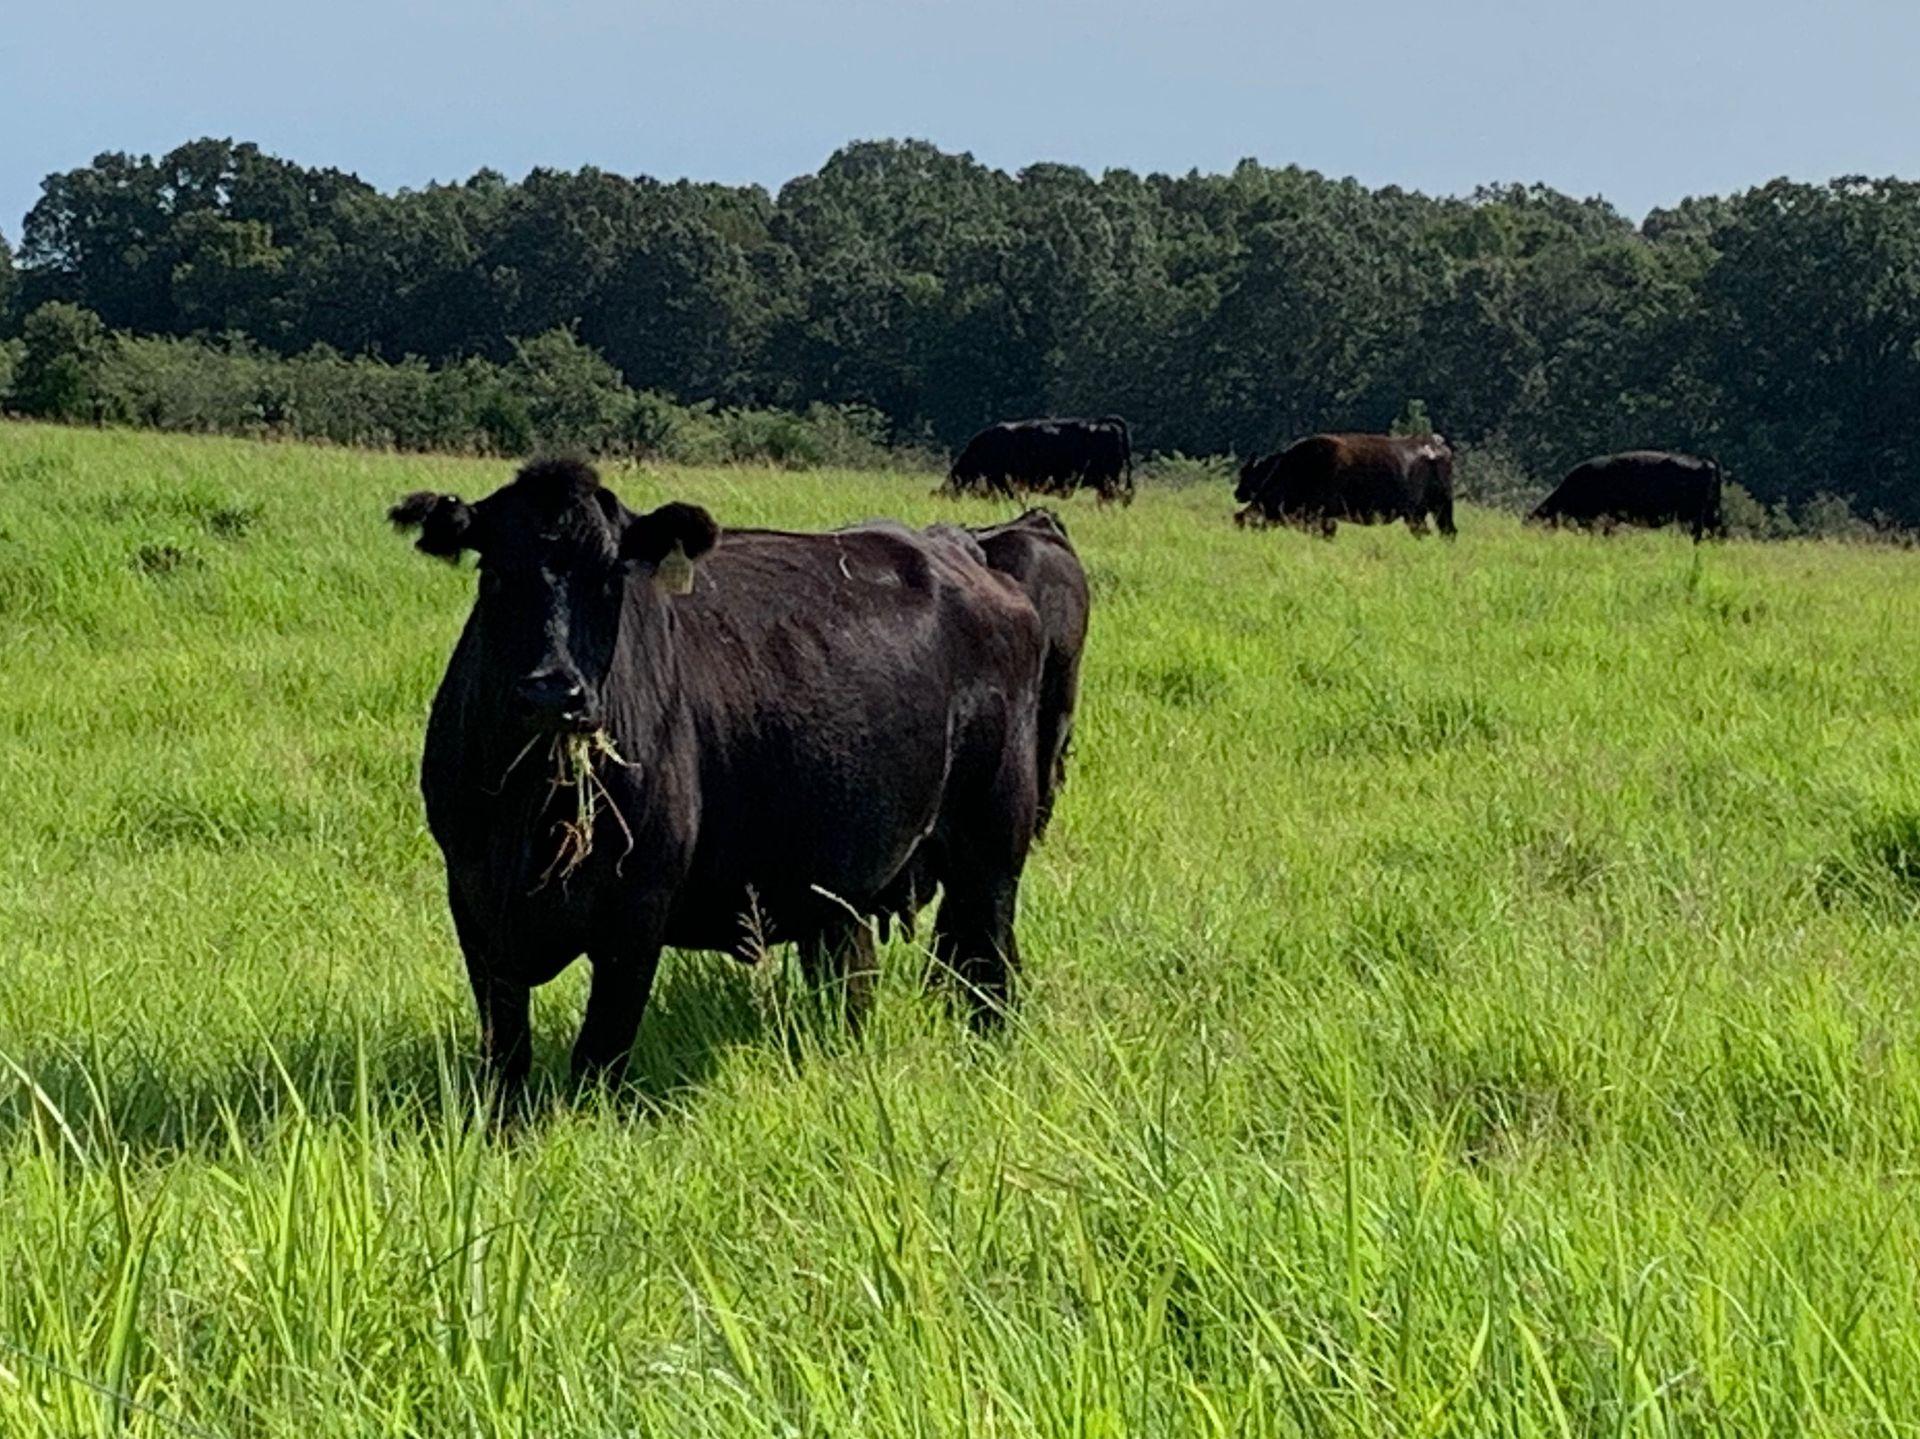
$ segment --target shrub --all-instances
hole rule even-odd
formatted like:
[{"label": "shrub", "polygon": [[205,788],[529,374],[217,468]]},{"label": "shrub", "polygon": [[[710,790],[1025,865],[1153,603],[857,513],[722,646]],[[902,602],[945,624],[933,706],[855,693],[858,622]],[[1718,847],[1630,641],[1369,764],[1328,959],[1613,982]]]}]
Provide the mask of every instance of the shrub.
[{"label": "shrub", "polygon": [[1408,398],[1403,410],[1393,423],[1391,433],[1400,436],[1425,436],[1435,432],[1424,398]]},{"label": "shrub", "polygon": [[822,467],[870,468],[899,463],[898,454],[887,446],[887,420],[877,411],[865,406],[813,404],[804,414],[768,409],[718,409],[706,402],[684,406],[652,391],[633,396],[627,437],[633,452],[682,464],[766,463],[794,470]]},{"label": "shrub", "polygon": [[669,453],[676,437],[690,417],[686,408],[655,391],[642,391],[635,394],[629,417],[627,440],[630,448],[638,454],[664,455]]},{"label": "shrub", "polygon": [[616,369],[564,327],[527,340],[513,341],[514,357],[508,368],[509,381],[526,408],[537,448],[604,454],[626,448],[631,434],[634,398]]},{"label": "shrub", "polygon": [[504,382],[496,379],[483,389],[475,415],[475,424],[482,439],[482,447],[494,453],[504,455],[521,455],[529,453],[535,448],[537,437],[532,417],[524,400],[508,388]]},{"label": "shrub", "polygon": [[1738,482],[1727,481],[1722,486],[1722,514],[1727,533],[1732,537],[1750,539],[1772,539],[1789,538],[1800,533],[1800,528],[1783,503],[1767,508]]},{"label": "shrub", "polygon": [[24,346],[17,340],[0,341],[0,410],[10,407],[14,379]]},{"label": "shrub", "polygon": [[1234,456],[1187,456],[1177,450],[1136,459],[1136,474],[1142,483],[1168,488],[1185,488],[1199,486],[1224,486],[1230,491],[1237,478],[1238,464]]},{"label": "shrub", "polygon": [[260,374],[274,364],[254,354],[243,339],[224,347],[119,334],[111,338],[99,366],[98,387],[101,419],[165,430],[207,433],[259,433],[267,428],[260,405]]},{"label": "shrub", "polygon": [[1456,493],[1461,499],[1486,507],[1524,514],[1532,510],[1549,491],[1549,487],[1532,474],[1502,438],[1492,437],[1477,444],[1454,446],[1454,476]]},{"label": "shrub", "polygon": [[805,411],[805,423],[813,431],[822,463],[844,468],[877,468],[888,464],[890,455],[889,440],[890,425],[886,416],[877,409],[857,404],[832,405],[815,402]]},{"label": "shrub", "polygon": [[1877,531],[1873,524],[1857,515],[1844,497],[1823,490],[1818,492],[1802,506],[1797,517],[1798,533],[1813,538],[1848,540],[1854,541],[1877,538]]},{"label": "shrub", "polygon": [[102,417],[102,370],[109,345],[101,319],[92,311],[64,302],[47,302],[28,315],[22,327],[21,354],[13,382],[12,405],[21,413],[44,419],[97,423]]}]

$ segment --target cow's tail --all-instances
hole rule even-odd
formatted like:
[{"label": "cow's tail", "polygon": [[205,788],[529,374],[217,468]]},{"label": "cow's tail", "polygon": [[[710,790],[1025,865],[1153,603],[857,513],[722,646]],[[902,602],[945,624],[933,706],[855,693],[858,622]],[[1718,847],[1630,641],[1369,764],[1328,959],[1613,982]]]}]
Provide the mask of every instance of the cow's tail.
[{"label": "cow's tail", "polygon": [[1034,842],[1044,841],[1066,777],[1074,720],[1074,692],[1078,679],[1070,672],[1078,667],[1049,649],[1043,668],[1040,699],[1036,721],[1036,798]]},{"label": "cow's tail", "polygon": [[1080,653],[1049,642],[1044,649],[1036,719],[1036,819],[1034,835],[1036,841],[1044,839],[1067,775],[1067,764],[1072,745],[1079,679]]}]

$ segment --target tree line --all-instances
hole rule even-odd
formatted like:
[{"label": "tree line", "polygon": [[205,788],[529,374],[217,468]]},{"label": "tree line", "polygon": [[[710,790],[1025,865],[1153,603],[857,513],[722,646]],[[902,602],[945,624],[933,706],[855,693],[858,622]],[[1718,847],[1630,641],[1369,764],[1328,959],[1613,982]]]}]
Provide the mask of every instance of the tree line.
[{"label": "tree line", "polygon": [[196,140],[158,159],[114,153],[46,180],[12,253],[0,242],[1,377],[11,408],[204,428],[256,427],[413,447],[520,449],[557,438],[589,447],[672,448],[671,435],[738,454],[784,423],[810,443],[953,449],[990,420],[1048,413],[1125,413],[1142,451],[1250,455],[1315,429],[1376,429],[1421,412],[1452,440],[1543,479],[1599,451],[1652,444],[1713,454],[1763,504],[1801,509],[1828,495],[1906,525],[1920,524],[1920,185],[1898,180],[1776,181],[1732,196],[1691,199],[1634,224],[1605,202],[1524,185],[1441,198],[1245,161],[1228,174],[1146,175],[1041,164],[1010,174],[918,141],[855,143],[772,195],[763,189],[546,170],[384,194],[344,171],[306,167],[227,140]]}]

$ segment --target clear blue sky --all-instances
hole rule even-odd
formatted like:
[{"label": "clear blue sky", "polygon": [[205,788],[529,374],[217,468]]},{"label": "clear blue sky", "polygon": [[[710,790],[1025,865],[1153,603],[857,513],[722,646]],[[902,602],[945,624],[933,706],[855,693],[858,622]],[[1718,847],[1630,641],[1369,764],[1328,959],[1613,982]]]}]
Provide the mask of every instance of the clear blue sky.
[{"label": "clear blue sky", "polygon": [[463,177],[485,164],[517,177],[534,164],[779,184],[855,138],[922,137],[1008,169],[1039,159],[1144,170],[1224,169],[1243,156],[1446,193],[1491,180],[1543,181],[1576,194],[1605,194],[1633,216],[1691,193],[1724,192],[1783,174],[1814,180],[1845,173],[1920,175],[1920,5],[1911,0],[1697,0],[1501,3],[1484,0],[1277,0],[838,0],[312,0],[141,0],[19,1],[0,16],[0,230],[14,241],[43,176],[111,148],[154,153],[201,134],[245,138],[302,163],[337,165],[385,188]]}]

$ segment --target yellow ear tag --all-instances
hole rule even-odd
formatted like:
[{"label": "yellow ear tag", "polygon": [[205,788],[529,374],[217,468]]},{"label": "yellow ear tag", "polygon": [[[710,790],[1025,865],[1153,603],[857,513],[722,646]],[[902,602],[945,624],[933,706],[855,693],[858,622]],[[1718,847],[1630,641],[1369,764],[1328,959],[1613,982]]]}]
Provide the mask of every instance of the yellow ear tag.
[{"label": "yellow ear tag", "polygon": [[672,549],[659,563],[654,573],[654,581],[664,593],[672,595],[685,595],[692,591],[694,583],[694,563],[686,554],[682,545],[676,542]]}]

